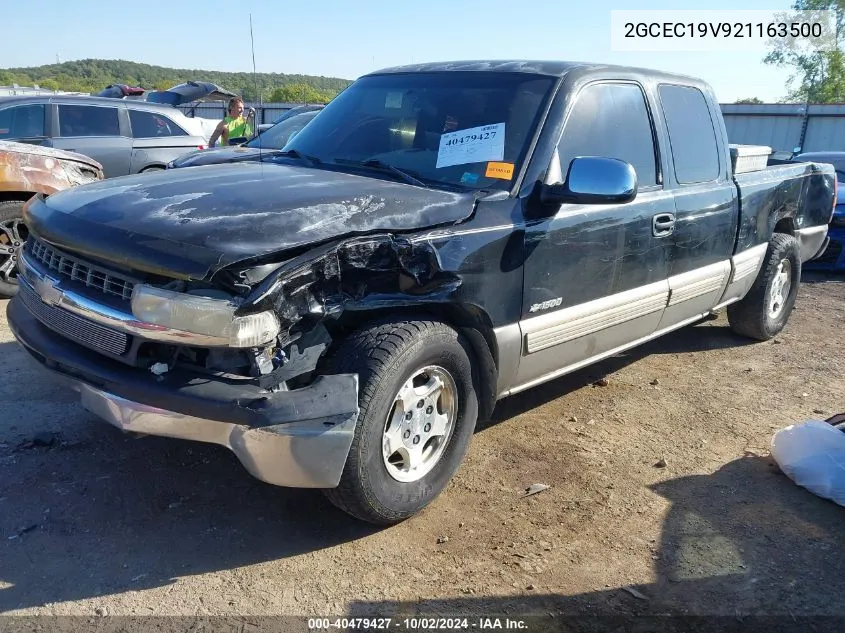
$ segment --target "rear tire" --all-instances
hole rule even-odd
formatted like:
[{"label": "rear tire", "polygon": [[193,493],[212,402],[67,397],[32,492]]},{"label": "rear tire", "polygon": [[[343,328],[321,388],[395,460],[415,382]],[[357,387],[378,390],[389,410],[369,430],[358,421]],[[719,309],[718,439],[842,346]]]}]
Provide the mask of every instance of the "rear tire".
[{"label": "rear tire", "polygon": [[18,290],[17,272],[18,274],[17,260],[20,250],[27,236],[26,228],[23,222],[23,211],[24,201],[1,201],[0,206],[0,298],[10,298],[16,295]]},{"label": "rear tire", "polygon": [[743,299],[728,306],[727,312],[729,323],[734,332],[761,341],[769,340],[779,333],[785,326],[793,309],[800,283],[801,265],[797,238],[787,234],[775,233],[770,241],[762,268],[750,290]]},{"label": "rear tire", "polygon": [[330,361],[332,373],[357,373],[359,377],[359,418],[351,448],[339,485],[323,491],[334,505],[356,518],[379,525],[388,525],[402,521],[423,509],[444,489],[462,462],[474,431],[478,413],[478,402],[473,378],[470,342],[452,328],[439,321],[393,319],[368,326],[354,333],[343,342]]}]

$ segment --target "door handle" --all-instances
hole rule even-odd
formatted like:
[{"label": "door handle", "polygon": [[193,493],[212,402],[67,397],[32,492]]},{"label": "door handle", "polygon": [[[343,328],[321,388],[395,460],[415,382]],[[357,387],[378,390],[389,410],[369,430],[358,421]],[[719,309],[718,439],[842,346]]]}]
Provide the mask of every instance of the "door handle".
[{"label": "door handle", "polygon": [[652,222],[652,229],[654,237],[662,237],[670,235],[673,233],[675,224],[675,216],[671,213],[661,213],[654,216]]}]

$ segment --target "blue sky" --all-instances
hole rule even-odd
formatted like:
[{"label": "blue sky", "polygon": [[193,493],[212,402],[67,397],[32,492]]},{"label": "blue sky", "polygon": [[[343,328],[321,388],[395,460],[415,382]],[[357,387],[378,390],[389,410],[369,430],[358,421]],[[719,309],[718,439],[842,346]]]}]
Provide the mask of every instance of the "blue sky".
[{"label": "blue sky", "polygon": [[[280,0],[141,2],[127,3],[81,0],[39,0],[14,4],[14,23],[29,27],[4,30],[0,43],[0,67],[34,66],[83,58],[123,59],[169,67],[248,72],[252,70],[248,16],[252,12],[256,67],[259,72],[301,73],[353,79],[376,68],[414,62],[459,59],[503,58],[580,60],[634,65],[699,76],[712,84],[720,101],[729,102],[750,95],[772,102],[786,94],[785,84],[790,72],[761,64],[762,54],[613,52],[609,43],[610,10],[615,9],[679,9],[678,2],[507,0],[325,0],[312,2]],[[684,9],[788,9],[789,0],[744,0],[740,3],[721,0],[689,0]]]}]

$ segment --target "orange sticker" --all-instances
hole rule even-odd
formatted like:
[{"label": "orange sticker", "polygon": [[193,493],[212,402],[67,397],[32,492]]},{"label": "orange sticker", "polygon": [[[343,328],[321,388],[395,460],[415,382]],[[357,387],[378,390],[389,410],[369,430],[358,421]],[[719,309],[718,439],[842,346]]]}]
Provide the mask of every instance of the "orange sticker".
[{"label": "orange sticker", "polygon": [[514,164],[507,162],[488,162],[485,177],[509,180],[513,177]]}]

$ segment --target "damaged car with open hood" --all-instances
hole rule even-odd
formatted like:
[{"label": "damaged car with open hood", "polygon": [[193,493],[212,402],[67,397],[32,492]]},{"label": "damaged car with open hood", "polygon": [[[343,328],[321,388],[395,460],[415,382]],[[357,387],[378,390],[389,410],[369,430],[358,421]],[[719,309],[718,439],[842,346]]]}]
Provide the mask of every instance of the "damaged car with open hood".
[{"label": "damaged car with open hood", "polygon": [[836,190],[832,166],[816,163],[744,165],[729,148],[717,100],[708,85],[695,79],[639,69],[565,62],[484,61],[428,64],[377,71],[354,82],[286,145],[255,160],[123,177],[31,200],[24,211],[30,234],[20,257],[20,291],[6,311],[12,332],[32,358],[76,389],[83,407],[123,430],[215,443],[231,449],[250,473],[271,484],[322,489],[336,506],[365,521],[388,525],[414,515],[438,496],[462,463],[478,420],[488,419],[496,402],[727,308],[733,330],[760,341],[778,335],[792,312],[803,262],[816,256],[824,244]]}]

